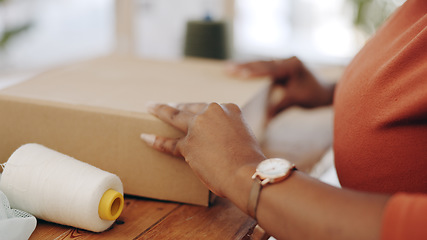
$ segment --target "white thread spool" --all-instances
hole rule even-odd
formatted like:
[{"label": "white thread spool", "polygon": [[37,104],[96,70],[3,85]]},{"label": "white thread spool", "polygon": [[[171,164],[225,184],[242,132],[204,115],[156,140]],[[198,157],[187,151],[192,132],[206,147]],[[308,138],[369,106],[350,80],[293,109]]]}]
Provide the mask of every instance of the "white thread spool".
[{"label": "white thread spool", "polygon": [[20,209],[30,213],[39,218],[44,220],[97,232],[104,231],[112,225],[123,209],[123,187],[119,177],[73,158],[50,149],[38,144],[26,144],[17,149],[11,156],[5,166],[0,182],[0,188],[7,196],[13,208]]}]

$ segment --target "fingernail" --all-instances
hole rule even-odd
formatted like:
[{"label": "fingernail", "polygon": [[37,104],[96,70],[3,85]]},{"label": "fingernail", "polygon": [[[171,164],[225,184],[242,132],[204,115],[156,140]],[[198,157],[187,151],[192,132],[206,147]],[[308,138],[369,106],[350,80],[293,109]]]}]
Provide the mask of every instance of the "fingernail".
[{"label": "fingernail", "polygon": [[154,113],[154,110],[158,104],[158,103],[150,101],[148,102],[146,102],[145,107],[147,112],[152,113]]},{"label": "fingernail", "polygon": [[178,108],[179,104],[178,103],[170,102],[171,103],[167,103],[167,105],[175,108]]},{"label": "fingernail", "polygon": [[239,72],[239,76],[243,78],[247,78],[250,77],[251,73],[250,70],[249,70],[245,68],[241,69]]},{"label": "fingernail", "polygon": [[225,66],[226,71],[231,72],[235,72],[237,69],[237,65],[233,63],[227,63],[226,68]]},{"label": "fingernail", "polygon": [[141,139],[146,142],[149,146],[153,146],[156,138],[156,135],[150,134],[148,134],[142,133],[140,136]]}]

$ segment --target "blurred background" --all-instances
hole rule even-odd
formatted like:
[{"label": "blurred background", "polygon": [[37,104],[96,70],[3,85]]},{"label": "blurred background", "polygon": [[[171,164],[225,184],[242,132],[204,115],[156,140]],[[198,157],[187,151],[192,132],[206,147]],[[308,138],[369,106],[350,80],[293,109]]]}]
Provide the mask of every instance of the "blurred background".
[{"label": "blurred background", "polygon": [[263,59],[280,58],[296,55],[305,61],[344,65],[350,60],[379,25],[404,0],[271,0],[267,1],[257,0],[111,0],[0,0],[0,74],[8,74],[25,71],[32,71],[83,59],[109,54],[113,52],[130,53],[143,57],[161,59],[172,59],[184,57],[183,49],[185,40],[186,23],[191,20],[201,20],[207,17],[215,21],[221,21],[227,24],[227,39],[229,46],[229,53],[227,58],[239,61],[248,61],[254,59]]}]

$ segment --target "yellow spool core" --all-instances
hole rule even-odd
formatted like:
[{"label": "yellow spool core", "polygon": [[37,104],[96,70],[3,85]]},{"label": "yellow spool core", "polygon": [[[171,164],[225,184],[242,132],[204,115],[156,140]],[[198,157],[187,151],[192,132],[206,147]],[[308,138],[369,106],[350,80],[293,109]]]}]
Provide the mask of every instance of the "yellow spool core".
[{"label": "yellow spool core", "polygon": [[122,194],[112,189],[108,189],[103,195],[100,201],[98,209],[98,213],[100,218],[106,220],[112,221],[117,219],[120,215],[123,209],[124,203],[124,199]]}]

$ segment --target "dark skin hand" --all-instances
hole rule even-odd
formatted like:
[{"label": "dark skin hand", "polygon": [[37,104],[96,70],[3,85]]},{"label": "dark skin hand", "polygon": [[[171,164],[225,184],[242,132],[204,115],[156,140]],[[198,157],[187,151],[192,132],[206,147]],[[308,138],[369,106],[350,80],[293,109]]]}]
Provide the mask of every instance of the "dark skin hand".
[{"label": "dark skin hand", "polygon": [[[251,177],[255,170],[258,163],[265,159],[260,147],[245,122],[238,106],[233,104],[200,103],[196,104],[181,104],[174,107],[163,104],[150,104],[147,111],[183,132],[185,136],[176,139],[146,134],[140,136],[147,144],[155,149],[184,159],[204,184],[212,191],[218,195],[228,199],[243,211],[247,213],[247,205],[250,191],[253,181]],[[368,240],[380,238],[382,213],[389,196],[335,188],[310,177],[296,170],[289,178],[284,181],[265,186],[260,193],[257,214],[258,223],[270,234],[278,239],[325,239],[329,240],[342,239]]]},{"label": "dark skin hand", "polygon": [[272,78],[272,86],[270,90],[270,96],[267,110],[268,114],[267,119],[270,120],[282,111],[292,106],[300,106],[306,108],[312,108],[332,104],[335,84],[326,84],[319,81],[306,67],[298,58],[293,57],[288,59],[271,61],[260,61],[233,65],[228,69],[228,73],[233,76],[245,78],[268,77]]},{"label": "dark skin hand", "polygon": [[[150,104],[147,111],[183,132],[185,137],[174,139],[142,133],[141,138],[149,145],[155,149],[184,159],[204,184],[214,193],[231,201],[244,212],[248,213],[247,206],[250,191],[253,181],[251,177],[255,171],[257,164],[266,158],[262,152],[261,148],[247,125],[238,106],[233,104],[201,103],[192,103],[173,106],[162,104]],[[278,239],[379,239],[380,235],[382,211],[389,197],[377,194],[371,194],[332,187],[308,176],[296,170],[289,178],[281,182],[265,186],[261,191],[257,211],[257,218],[261,226],[270,234]],[[287,59],[276,61],[262,61],[235,65],[229,69],[229,74],[239,77],[249,78],[256,77],[270,77],[272,81],[268,107],[268,121],[282,111],[292,106],[311,108],[332,104],[335,85],[322,84],[296,57]]]}]

